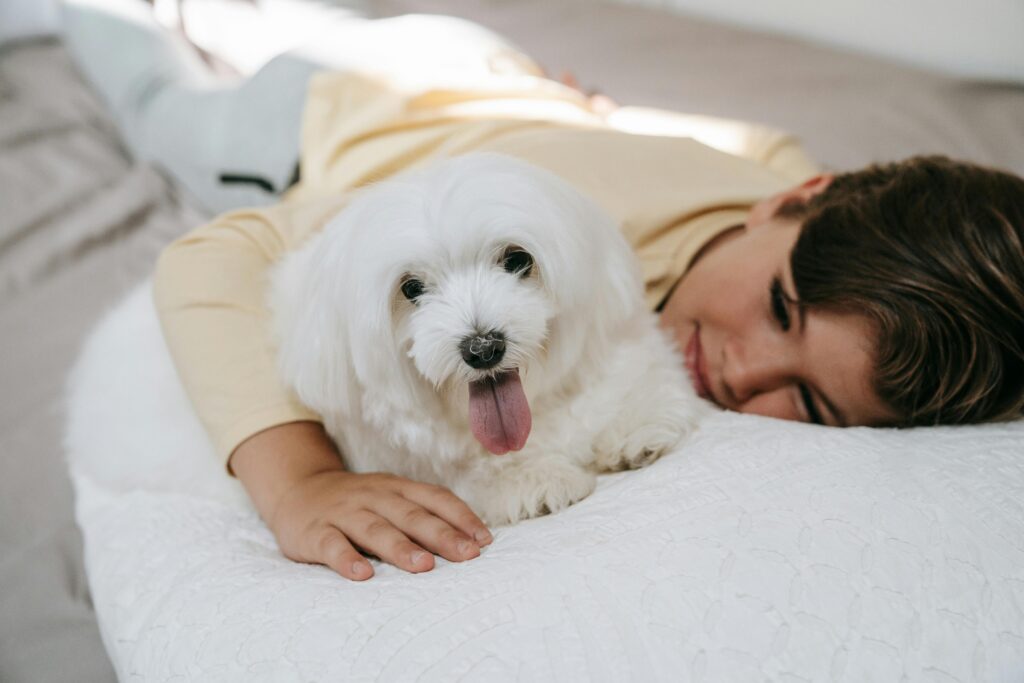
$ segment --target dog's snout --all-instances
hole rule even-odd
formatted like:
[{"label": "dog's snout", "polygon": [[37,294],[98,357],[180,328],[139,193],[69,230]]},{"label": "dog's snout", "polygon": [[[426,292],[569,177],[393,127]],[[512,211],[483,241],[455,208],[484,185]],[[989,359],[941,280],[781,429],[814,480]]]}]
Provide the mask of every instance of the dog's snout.
[{"label": "dog's snout", "polygon": [[469,335],[462,340],[459,346],[462,356],[466,363],[475,369],[488,369],[493,367],[501,361],[505,351],[505,336],[500,332],[492,330],[482,335]]}]

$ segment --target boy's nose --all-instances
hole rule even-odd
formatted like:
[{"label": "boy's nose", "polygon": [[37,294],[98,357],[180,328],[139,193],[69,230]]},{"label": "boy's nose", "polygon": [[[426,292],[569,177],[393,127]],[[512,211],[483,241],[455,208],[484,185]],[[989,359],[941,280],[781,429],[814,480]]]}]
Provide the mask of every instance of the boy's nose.
[{"label": "boy's nose", "polygon": [[722,381],[730,398],[738,404],[746,403],[759,394],[773,391],[793,381],[796,370],[792,353],[781,345],[761,342],[744,344],[741,340],[728,340],[723,347]]}]

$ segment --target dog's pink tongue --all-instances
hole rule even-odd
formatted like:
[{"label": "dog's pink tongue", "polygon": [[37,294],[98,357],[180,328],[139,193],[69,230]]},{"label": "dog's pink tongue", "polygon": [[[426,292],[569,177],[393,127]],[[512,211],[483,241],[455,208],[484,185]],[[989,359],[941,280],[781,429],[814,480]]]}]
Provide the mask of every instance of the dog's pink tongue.
[{"label": "dog's pink tongue", "polygon": [[501,374],[494,378],[471,382],[469,386],[469,420],[474,436],[487,450],[496,455],[518,450],[524,446],[532,426],[531,415],[517,369]]}]

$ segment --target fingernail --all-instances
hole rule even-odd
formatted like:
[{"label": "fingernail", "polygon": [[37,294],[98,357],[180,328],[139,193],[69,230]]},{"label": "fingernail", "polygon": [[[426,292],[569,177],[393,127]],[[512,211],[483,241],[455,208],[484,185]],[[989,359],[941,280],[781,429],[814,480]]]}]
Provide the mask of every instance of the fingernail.
[{"label": "fingernail", "polygon": [[352,571],[356,576],[361,575],[365,573],[365,565],[361,562],[357,561],[352,563]]},{"label": "fingernail", "polygon": [[477,530],[474,534],[474,538],[478,544],[484,544],[490,542],[492,539],[490,533],[483,529]]},{"label": "fingernail", "polygon": [[471,553],[471,544],[467,541],[461,541],[457,543],[457,552],[461,555],[467,555]]},{"label": "fingernail", "polygon": [[422,551],[416,551],[411,554],[411,560],[412,564],[419,564],[421,560],[426,557],[426,553]]}]

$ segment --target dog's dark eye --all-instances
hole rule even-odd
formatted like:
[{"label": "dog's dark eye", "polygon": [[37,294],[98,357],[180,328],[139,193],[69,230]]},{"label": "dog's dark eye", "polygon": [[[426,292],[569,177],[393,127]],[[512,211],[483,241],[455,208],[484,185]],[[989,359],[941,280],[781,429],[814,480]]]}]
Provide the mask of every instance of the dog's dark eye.
[{"label": "dog's dark eye", "polygon": [[528,276],[532,268],[533,260],[529,253],[520,249],[511,248],[505,252],[503,260],[503,266],[506,272],[517,274],[521,277]]},{"label": "dog's dark eye", "polygon": [[410,302],[415,302],[418,297],[424,293],[424,286],[422,282],[416,279],[411,278],[404,281],[401,286],[401,292]]}]

